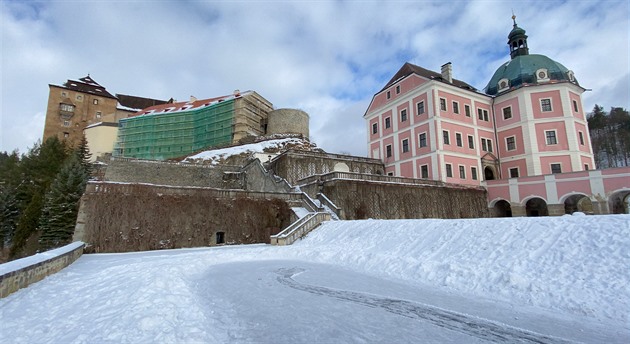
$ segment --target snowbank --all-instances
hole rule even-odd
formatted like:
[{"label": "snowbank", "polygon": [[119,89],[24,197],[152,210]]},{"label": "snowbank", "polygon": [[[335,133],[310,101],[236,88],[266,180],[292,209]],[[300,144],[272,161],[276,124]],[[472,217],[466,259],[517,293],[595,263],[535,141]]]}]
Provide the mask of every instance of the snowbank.
[{"label": "snowbank", "polygon": [[65,254],[74,250],[84,245],[84,242],[77,241],[59,248],[47,251],[30,256],[19,259],[14,260],[0,265],[0,276],[4,275],[8,273],[20,270],[29,266],[31,266],[47,261]]},{"label": "snowbank", "polygon": [[526,218],[446,220],[372,220],[327,222],[292,247],[296,254],[309,260],[335,264],[376,275],[446,288],[487,298],[508,300],[513,303],[530,305],[598,318],[627,322],[630,306],[630,215],[608,215],[604,216],[573,216]]}]

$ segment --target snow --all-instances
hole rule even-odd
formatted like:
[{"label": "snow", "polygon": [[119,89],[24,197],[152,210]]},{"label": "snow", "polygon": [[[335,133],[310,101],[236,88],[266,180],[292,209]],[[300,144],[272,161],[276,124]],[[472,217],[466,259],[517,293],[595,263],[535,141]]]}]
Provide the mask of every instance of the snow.
[{"label": "snow", "polygon": [[84,243],[78,241],[68,245],[55,249],[23,258],[11,261],[0,265],[0,276],[7,274],[11,272],[20,270],[31,265],[35,265],[72,251],[79,247],[84,245]]},{"label": "snow", "polygon": [[287,138],[283,139],[277,139],[264,141],[256,143],[242,145],[220,149],[208,150],[186,158],[183,162],[210,161],[214,164],[217,164],[219,160],[223,159],[230,156],[246,153],[257,153],[262,152],[266,149],[280,148],[288,144],[304,144],[303,140],[296,138]]},{"label": "snow", "polygon": [[328,221],[292,246],[248,245],[117,254],[87,254],[62,271],[0,300],[0,342],[24,343],[149,342],[253,342],[276,343],[351,342],[438,342],[442,343],[545,342],[628,343],[630,339],[628,312],[630,305],[630,215],[576,216],[501,219]]},{"label": "snow", "polygon": [[298,218],[299,219],[300,219],[308,215],[309,213],[309,212],[306,208],[300,207],[291,207],[292,210]]}]

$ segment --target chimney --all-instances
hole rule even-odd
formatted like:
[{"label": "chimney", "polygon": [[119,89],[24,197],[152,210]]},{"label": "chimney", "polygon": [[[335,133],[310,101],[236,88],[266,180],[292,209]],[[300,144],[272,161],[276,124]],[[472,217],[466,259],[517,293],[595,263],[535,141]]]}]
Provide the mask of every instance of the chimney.
[{"label": "chimney", "polygon": [[236,89],[237,90],[234,90],[233,94],[235,97],[239,97],[240,95],[240,90]]},{"label": "chimney", "polygon": [[190,101],[189,101],[190,103],[194,102],[198,100],[197,98],[191,95],[190,97]]},{"label": "chimney", "polygon": [[441,72],[442,78],[450,83],[452,83],[452,66],[451,62],[449,62],[441,66]]}]

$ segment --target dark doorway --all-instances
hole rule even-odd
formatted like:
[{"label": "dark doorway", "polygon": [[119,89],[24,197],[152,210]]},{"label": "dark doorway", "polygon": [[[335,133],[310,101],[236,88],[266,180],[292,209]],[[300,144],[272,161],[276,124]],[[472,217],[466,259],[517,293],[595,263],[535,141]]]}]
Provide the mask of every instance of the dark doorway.
[{"label": "dark doorway", "polygon": [[565,214],[572,214],[575,212],[582,212],[586,214],[592,214],[593,212],[592,202],[587,196],[583,195],[572,195],[566,199],[564,203],[565,207]]},{"label": "dark doorway", "polygon": [[512,212],[510,203],[504,200],[499,200],[501,201],[496,202],[494,206],[495,216],[498,217],[512,217]]},{"label": "dark doorway", "polygon": [[216,232],[216,244],[224,244],[225,242],[225,232]]},{"label": "dark doorway", "polygon": [[484,170],[484,174],[485,180],[493,180],[495,179],[495,175],[493,169],[489,167],[485,167]]},{"label": "dark doorway", "polygon": [[526,204],[526,215],[529,217],[544,216],[548,216],[548,211],[546,202],[543,199],[539,198],[531,198]]}]

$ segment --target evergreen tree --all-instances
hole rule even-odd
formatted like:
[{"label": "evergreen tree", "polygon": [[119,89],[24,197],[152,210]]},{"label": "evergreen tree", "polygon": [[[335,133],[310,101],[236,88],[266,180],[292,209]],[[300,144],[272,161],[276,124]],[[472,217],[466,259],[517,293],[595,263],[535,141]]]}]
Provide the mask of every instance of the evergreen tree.
[{"label": "evergreen tree", "polygon": [[19,215],[20,204],[17,190],[20,185],[19,157],[16,150],[12,154],[0,153],[0,250],[6,246],[10,245],[12,240]]},{"label": "evergreen tree", "polygon": [[92,164],[90,163],[90,159],[93,155],[89,152],[88,143],[86,138],[84,134],[79,145],[73,154],[77,155],[82,167],[88,176],[90,176],[92,172]]},{"label": "evergreen tree", "polygon": [[84,192],[86,183],[88,179],[88,175],[80,158],[80,154],[73,154],[68,159],[51,185],[49,190],[46,195],[39,223],[39,229],[41,229],[40,246],[45,249],[57,247],[68,243],[71,241],[75,226],[79,205],[79,201]]}]

